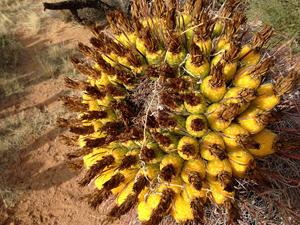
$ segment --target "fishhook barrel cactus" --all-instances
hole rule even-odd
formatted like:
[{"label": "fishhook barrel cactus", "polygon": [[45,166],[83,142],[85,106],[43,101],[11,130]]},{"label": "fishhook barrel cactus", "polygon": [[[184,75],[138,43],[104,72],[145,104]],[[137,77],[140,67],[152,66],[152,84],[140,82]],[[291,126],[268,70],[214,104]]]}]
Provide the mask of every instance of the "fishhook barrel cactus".
[{"label": "fishhook barrel cactus", "polygon": [[179,224],[209,223],[206,217],[206,209],[211,207],[222,208],[226,213],[222,215],[229,224],[238,221],[240,212],[238,205],[240,198],[236,186],[240,180],[251,180],[262,186],[267,185],[266,178],[268,173],[257,165],[257,159],[275,154],[279,136],[267,127],[270,122],[275,120],[273,112],[284,94],[292,91],[297,81],[297,73],[285,64],[279,64],[276,52],[264,48],[273,33],[272,28],[267,26],[253,34],[246,21],[244,4],[237,0],[227,0],[218,10],[213,2],[206,0],[188,0],[184,3],[174,0],[165,1],[161,0],[137,0],[132,2],[130,18],[121,11],[110,11],[107,16],[108,26],[104,29],[97,26],[93,28],[94,37],[90,39],[91,47],[79,43],[79,49],[84,57],[73,57],[72,62],[77,70],[87,77],[85,81],[65,79],[66,86],[81,91],[81,97],[63,97],[65,106],[79,113],[77,118],[59,120],[60,125],[69,127],[74,136],[65,138],[68,144],[79,143],[80,150],[68,155],[73,161],[82,163],[86,173],[79,182],[82,187],[94,182],[95,191],[88,196],[88,202],[94,209],[111,196],[115,196],[115,204],[107,216],[114,218],[119,218],[136,208],[138,220],[144,225],[157,225],[167,216],[172,217]]}]

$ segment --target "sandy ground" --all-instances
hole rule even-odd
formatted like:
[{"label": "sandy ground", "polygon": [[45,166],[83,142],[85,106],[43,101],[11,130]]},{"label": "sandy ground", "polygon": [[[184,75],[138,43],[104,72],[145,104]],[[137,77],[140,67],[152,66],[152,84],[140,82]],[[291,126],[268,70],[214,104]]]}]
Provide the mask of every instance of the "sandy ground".
[{"label": "sandy ground", "polygon": [[[0,219],[0,224],[12,224],[32,225],[36,224],[51,225],[88,225],[105,224],[103,215],[105,212],[109,203],[103,205],[97,210],[92,210],[82,198],[88,191],[79,187],[77,183],[78,177],[78,172],[70,171],[65,162],[65,154],[70,150],[58,141],[58,136],[64,131],[53,126],[51,129],[42,131],[40,136],[28,145],[24,146],[19,151],[19,157],[14,164],[10,165],[8,169],[1,174],[6,182],[7,187],[18,193],[18,202],[14,208],[5,212]],[[39,76],[43,69],[37,61],[34,56],[38,53],[44,50],[47,45],[64,43],[65,47],[71,47],[76,45],[78,41],[87,42],[90,35],[89,31],[81,27],[55,20],[55,23],[49,21],[36,36],[31,36],[24,32],[20,33],[19,38],[25,47],[23,59],[21,66],[22,73],[27,75],[26,79],[38,80],[38,82],[26,88],[26,95],[20,98],[13,99],[9,99],[1,105],[0,117],[5,118],[11,115],[34,109],[45,110],[54,114],[62,106],[57,100],[66,91],[63,85],[63,73],[56,79],[49,79],[45,81],[39,81]],[[113,224],[130,224],[130,217],[119,222]]]}]

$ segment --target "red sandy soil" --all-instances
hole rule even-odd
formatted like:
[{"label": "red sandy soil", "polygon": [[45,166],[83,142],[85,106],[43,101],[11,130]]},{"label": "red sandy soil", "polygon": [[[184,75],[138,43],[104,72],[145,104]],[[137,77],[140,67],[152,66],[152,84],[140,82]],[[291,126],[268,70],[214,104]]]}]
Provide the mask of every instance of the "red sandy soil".
[{"label": "red sandy soil", "polygon": [[[86,188],[80,188],[77,183],[78,179],[78,172],[70,171],[65,162],[65,154],[70,150],[58,141],[58,136],[63,132],[61,129],[53,127],[52,129],[43,131],[39,137],[28,145],[23,147],[20,151],[19,158],[15,164],[11,165],[9,169],[2,174],[9,187],[19,193],[17,206],[4,215],[5,222],[2,223],[0,217],[0,224],[12,224],[33,225],[37,224],[50,225],[81,225],[116,224],[135,224],[134,222],[130,223],[132,216],[128,216],[120,221],[106,223],[104,215],[111,203],[104,204],[97,210],[90,209],[83,197],[92,187]],[[42,69],[34,57],[37,53],[44,50],[47,45],[65,43],[67,47],[75,46],[78,41],[87,42],[90,35],[89,31],[81,27],[55,20],[55,23],[50,22],[41,30],[37,36],[31,37],[26,35],[26,33],[20,35],[20,39],[26,48],[24,54],[22,66],[22,72],[28,75],[28,79],[33,79],[38,77]],[[41,110],[46,109],[50,112],[54,113],[62,105],[56,100],[64,93],[65,89],[63,85],[63,75],[60,75],[58,79],[52,79],[41,82],[26,89],[27,95],[19,101],[2,105],[5,109],[0,112],[3,117],[24,111],[29,111],[36,107]]]}]

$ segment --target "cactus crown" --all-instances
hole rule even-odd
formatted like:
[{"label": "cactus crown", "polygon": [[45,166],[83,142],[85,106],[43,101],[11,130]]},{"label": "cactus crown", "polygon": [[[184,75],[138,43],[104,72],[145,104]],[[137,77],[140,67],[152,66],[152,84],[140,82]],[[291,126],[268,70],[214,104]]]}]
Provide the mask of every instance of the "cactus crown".
[{"label": "cactus crown", "polygon": [[[83,187],[94,180],[96,188],[88,199],[91,206],[96,207],[112,195],[116,196],[116,203],[108,215],[115,218],[121,217],[137,206],[138,217],[142,224],[153,225],[158,224],[170,214],[177,223],[190,224],[194,222],[207,223],[207,210],[215,206],[226,211],[228,224],[238,220],[240,197],[237,182],[245,180],[256,180],[260,171],[255,162],[255,157],[263,157],[274,153],[275,134],[266,128],[271,110],[279,103],[278,99],[286,92],[291,91],[296,76],[294,72],[277,79],[274,90],[270,93],[266,93],[262,90],[261,81],[262,76],[271,76],[275,64],[272,57],[263,55],[263,47],[272,34],[272,28],[266,27],[252,37],[246,23],[243,4],[237,0],[229,0],[218,9],[207,0],[190,0],[183,4],[176,0],[165,1],[161,0],[137,0],[132,2],[131,17],[127,17],[122,11],[111,11],[107,16],[108,26],[103,31],[97,27],[92,28],[94,35],[90,40],[92,48],[80,43],[78,47],[84,58],[71,58],[75,68],[86,77],[86,81],[75,81],[69,78],[65,79],[66,87],[82,91],[82,97],[63,97],[64,105],[73,111],[77,111],[80,115],[74,120],[60,120],[59,126],[69,127],[74,136],[68,138],[64,137],[68,145],[79,141],[80,150],[68,155],[74,165],[82,162],[86,172],[80,183]],[[210,77],[208,84],[205,77]],[[270,110],[265,110],[267,103]],[[252,109],[259,109],[259,113]]]}]

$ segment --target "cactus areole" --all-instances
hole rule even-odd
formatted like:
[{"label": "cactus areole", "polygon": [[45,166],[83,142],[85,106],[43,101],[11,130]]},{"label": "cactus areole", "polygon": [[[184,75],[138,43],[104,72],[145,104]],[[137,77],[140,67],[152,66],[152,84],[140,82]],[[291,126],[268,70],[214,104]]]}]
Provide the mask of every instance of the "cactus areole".
[{"label": "cactus areole", "polygon": [[66,78],[66,86],[81,91],[81,97],[63,97],[65,106],[71,110],[78,112],[78,117],[66,120],[60,119],[60,125],[69,127],[73,135],[65,138],[69,145],[79,145],[79,151],[67,154],[72,163],[83,170],[84,174],[79,182],[81,186],[94,185],[95,191],[88,196],[88,203],[95,209],[113,195],[116,201],[107,216],[118,219],[135,209],[138,219],[143,225],[158,225],[166,217],[170,217],[179,224],[208,223],[205,213],[206,208],[212,207],[225,209],[227,213],[221,214],[229,224],[239,220],[237,181],[245,179],[255,180],[259,173],[256,160],[276,153],[276,142],[279,137],[267,127],[272,118],[272,111],[280,102],[282,96],[293,88],[297,74],[292,70],[281,71],[280,79],[272,79],[272,69],[276,67],[276,58],[271,54],[265,54],[265,45],[272,35],[272,29],[267,26],[253,33],[247,24],[244,12],[244,6],[239,0],[228,0],[218,9],[209,0],[187,0],[184,4],[174,0],[165,1],[161,0],[137,0],[132,2],[130,18],[119,10],[107,13],[108,26],[104,28],[94,27],[90,46],[79,43],[79,49],[83,56],[79,58],[73,57],[72,62],[77,70],[87,78],[83,81]]}]

